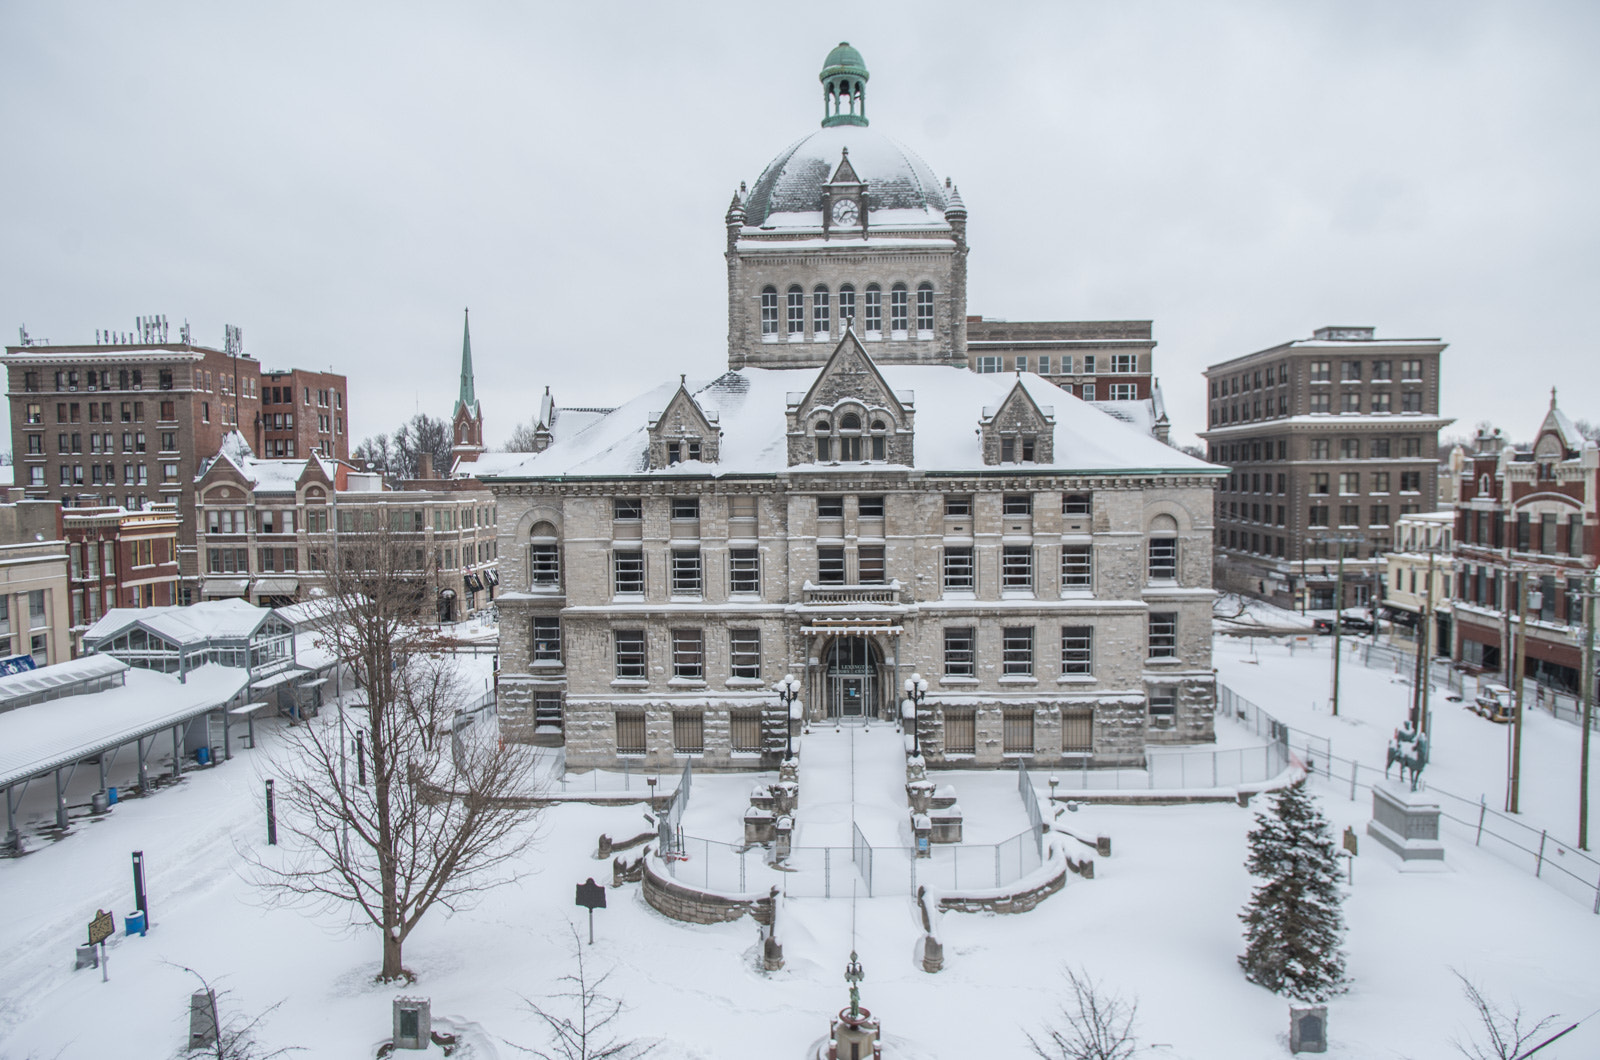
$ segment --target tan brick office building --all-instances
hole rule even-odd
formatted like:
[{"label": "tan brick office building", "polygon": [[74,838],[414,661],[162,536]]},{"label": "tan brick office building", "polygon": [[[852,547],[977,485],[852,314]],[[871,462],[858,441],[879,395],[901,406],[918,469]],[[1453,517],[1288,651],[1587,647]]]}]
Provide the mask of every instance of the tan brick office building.
[{"label": "tan brick office building", "polygon": [[1313,335],[1208,367],[1208,430],[1201,432],[1212,462],[1232,469],[1216,496],[1216,588],[1260,597],[1284,607],[1334,608],[1338,549],[1345,548],[1343,607],[1365,606],[1375,596],[1383,568],[1382,555],[1394,548],[1393,524],[1398,517],[1432,510],[1437,496],[1438,432],[1453,420],[1439,416],[1440,355],[1447,344],[1437,339],[1381,339],[1372,327],[1324,327]]}]

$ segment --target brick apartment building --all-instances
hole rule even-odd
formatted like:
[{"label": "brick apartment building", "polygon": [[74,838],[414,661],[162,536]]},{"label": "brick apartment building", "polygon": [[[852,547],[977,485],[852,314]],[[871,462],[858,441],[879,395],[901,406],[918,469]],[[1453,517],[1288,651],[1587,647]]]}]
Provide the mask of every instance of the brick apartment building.
[{"label": "brick apartment building", "polygon": [[261,376],[261,454],[267,458],[304,458],[316,451],[343,461],[349,458],[346,400],[348,389],[346,377],[329,372],[290,369],[262,371]]},{"label": "brick apartment building", "polygon": [[[194,479],[203,461],[218,451],[227,432],[239,430],[257,451],[263,451],[269,436],[264,410],[262,368],[253,356],[197,345],[190,341],[168,342],[165,328],[142,320],[140,334],[89,344],[27,344],[5,348],[16,482],[30,499],[55,499],[65,506],[141,508],[156,502],[175,505],[179,519],[180,603],[191,601],[200,571],[195,551]],[[294,403],[273,401],[273,419],[272,441],[307,452],[327,444],[334,455],[347,455],[348,396],[341,375],[295,371],[271,373],[275,397],[293,395]]]},{"label": "brick apartment building", "polygon": [[68,544],[68,574],[72,627],[75,637],[113,607],[144,607],[177,605],[179,595],[178,541],[179,521],[176,508],[168,503],[137,510],[115,507],[61,509],[64,537]]},{"label": "brick apartment building", "polygon": [[[1208,367],[1205,374],[1209,391],[1208,430],[1201,432],[1212,460],[1233,470],[1216,496],[1216,588],[1263,598],[1283,607],[1334,608],[1367,605],[1378,593],[1384,553],[1393,548],[1393,523],[1400,516],[1432,510],[1437,499],[1438,432],[1453,421],[1438,414],[1440,355],[1447,345],[1439,339],[1380,339],[1372,327],[1323,327],[1310,339],[1292,341]],[[1338,549],[1345,549],[1344,588],[1336,594]]]},{"label": "brick apartment building", "polygon": [[1474,669],[1509,675],[1520,581],[1527,578],[1529,598],[1524,674],[1568,692],[1578,689],[1581,666],[1582,608],[1578,594],[1597,567],[1600,536],[1600,446],[1582,436],[1557,405],[1553,390],[1551,404],[1529,449],[1505,445],[1498,437],[1482,436],[1462,471],[1454,540],[1456,659]]},{"label": "brick apartment building", "polygon": [[27,655],[38,668],[73,658],[68,628],[67,549],[62,539],[61,508],[55,504],[24,500],[14,488],[9,503],[0,504],[0,660]]}]

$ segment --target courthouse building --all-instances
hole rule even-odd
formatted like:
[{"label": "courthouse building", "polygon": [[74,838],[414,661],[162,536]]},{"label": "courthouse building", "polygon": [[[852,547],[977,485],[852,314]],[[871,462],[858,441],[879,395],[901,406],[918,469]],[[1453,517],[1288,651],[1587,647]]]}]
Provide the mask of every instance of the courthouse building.
[{"label": "courthouse building", "polygon": [[708,378],[677,377],[616,408],[544,416],[542,452],[480,455],[472,472],[495,493],[500,518],[501,731],[529,742],[564,745],[568,766],[759,768],[776,682],[791,673],[803,682],[804,713],[812,720],[893,717],[913,672],[929,683],[919,732],[934,764],[1137,765],[1149,743],[1212,740],[1211,591],[1212,490],[1223,470],[1186,456],[1031,371],[974,374],[967,342],[967,211],[956,189],[907,148],[868,126],[862,57],[841,44],[822,70],[825,119],[736,194],[725,216],[729,324],[727,372]]}]

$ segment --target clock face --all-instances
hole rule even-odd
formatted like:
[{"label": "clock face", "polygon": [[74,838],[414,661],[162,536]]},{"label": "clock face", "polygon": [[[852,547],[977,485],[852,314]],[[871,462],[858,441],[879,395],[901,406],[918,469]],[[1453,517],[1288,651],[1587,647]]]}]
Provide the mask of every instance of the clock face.
[{"label": "clock face", "polygon": [[832,217],[834,223],[847,226],[855,224],[859,216],[858,204],[852,199],[840,199],[833,204]]}]

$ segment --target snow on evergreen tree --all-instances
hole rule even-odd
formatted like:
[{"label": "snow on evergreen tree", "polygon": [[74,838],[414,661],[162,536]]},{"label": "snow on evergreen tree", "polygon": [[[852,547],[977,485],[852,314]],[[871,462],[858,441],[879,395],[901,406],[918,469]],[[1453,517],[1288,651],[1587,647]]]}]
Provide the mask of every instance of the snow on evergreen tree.
[{"label": "snow on evergreen tree", "polygon": [[1331,828],[1307,792],[1303,781],[1273,794],[1267,811],[1258,813],[1256,826],[1250,834],[1246,869],[1261,880],[1240,918],[1246,926],[1247,949],[1238,959],[1248,980],[1302,1001],[1319,1001],[1343,990],[1345,956],[1340,947],[1344,927],[1337,855]]}]

